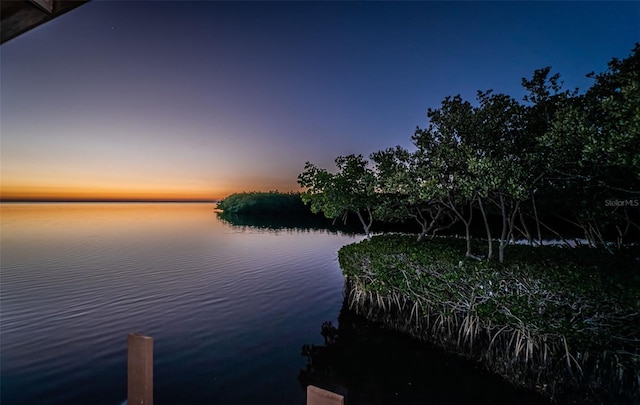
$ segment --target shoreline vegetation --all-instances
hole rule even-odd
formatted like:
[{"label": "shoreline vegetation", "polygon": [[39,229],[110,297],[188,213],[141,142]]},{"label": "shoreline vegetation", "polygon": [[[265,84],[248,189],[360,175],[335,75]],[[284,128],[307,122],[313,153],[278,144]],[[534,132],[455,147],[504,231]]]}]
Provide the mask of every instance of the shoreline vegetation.
[{"label": "shoreline vegetation", "polygon": [[[531,246],[526,244],[511,245],[508,263],[467,258],[459,254],[466,249],[466,238],[454,235],[429,237],[418,242],[415,233],[383,233],[358,243],[345,246],[338,252],[338,259],[345,278],[345,294],[348,308],[368,319],[474,362],[491,372],[498,374],[515,386],[531,390],[552,401],[596,403],[633,403],[640,398],[640,247],[632,243],[612,255],[603,249],[595,249],[585,245],[569,248],[562,245]],[[295,215],[281,207],[299,206],[298,193],[254,192],[230,196],[222,205],[233,212],[222,211],[226,216],[242,218],[271,218],[294,219]],[[488,242],[480,238],[473,238],[472,249],[480,249]],[[318,218],[303,205],[298,214]]]},{"label": "shoreline vegetation", "polygon": [[268,192],[245,192],[232,194],[219,202],[216,208],[218,218],[224,222],[238,227],[295,230],[325,230],[329,232],[340,232],[353,235],[359,234],[359,228],[351,223],[348,227],[342,224],[336,224],[330,219],[321,214],[313,214],[308,207],[304,205],[300,197],[300,193],[283,193],[276,191]]},{"label": "shoreline vegetation", "polygon": [[[332,231],[338,231],[349,234],[359,234],[362,230],[357,222],[352,219],[353,215],[346,215],[340,218],[329,218],[322,212],[315,213],[302,201],[302,192],[280,192],[276,190],[267,192],[241,192],[232,194],[219,201],[215,209],[222,220],[238,226],[253,226],[271,228],[301,228],[324,229]],[[374,221],[375,231],[384,232],[413,232],[417,230],[416,226],[411,222],[397,222]]]},{"label": "shoreline vegetation", "polygon": [[371,240],[345,246],[339,252],[339,261],[346,278],[346,294],[350,309],[391,329],[401,331],[459,356],[472,360],[516,385],[536,392],[553,401],[585,403],[634,403],[640,399],[640,354],[638,337],[640,290],[639,249],[630,249],[611,258],[607,253],[585,247],[572,249],[550,246],[541,247],[513,246],[512,258],[508,265],[460,258],[459,252],[465,245],[464,239],[437,237],[426,243],[415,241],[414,235],[393,235],[374,236]]},{"label": "shoreline vegetation", "polygon": [[319,216],[311,213],[310,209],[303,203],[299,193],[293,192],[286,193],[277,191],[270,191],[268,192],[242,192],[232,194],[218,202],[217,208],[227,214],[241,214],[260,215],[283,216]]},{"label": "shoreline vegetation", "polygon": [[[640,403],[640,113],[640,42],[625,59],[612,58],[605,73],[588,73],[594,84],[584,92],[562,89],[561,77],[549,67],[536,70],[531,78],[521,78],[526,93],[522,101],[489,90],[479,91],[473,103],[458,95],[446,97],[438,108],[427,109],[428,125],[414,131],[412,152],[399,146],[370,154],[368,159],[362,155],[338,156],[331,171],[307,162],[298,178],[305,204],[331,218],[357,216],[367,240],[341,249],[338,256],[347,284],[349,306],[368,318],[417,337],[479,363],[513,383],[538,392],[555,402]],[[399,221],[414,220],[421,227],[418,236],[374,236],[374,220]]]},{"label": "shoreline vegetation", "polygon": [[[369,160],[361,155],[337,156],[332,172],[307,161],[297,180],[304,191],[295,197],[308,205],[312,213],[343,222],[355,217],[367,239],[342,248],[337,255],[345,278],[349,307],[365,317],[472,360],[514,384],[535,391],[550,400],[572,403],[640,403],[640,122],[640,42],[626,59],[612,58],[605,73],[586,75],[595,81],[587,91],[563,90],[559,74],[551,74],[551,67],[536,70],[530,79],[521,78],[526,94],[521,102],[505,94],[479,90],[474,104],[459,95],[445,98],[438,109],[428,109],[429,126],[417,129],[412,137],[414,152],[398,146],[370,154]],[[378,234],[380,224],[412,222],[418,234]],[[241,207],[251,207],[251,194]],[[261,212],[254,207],[246,212]]]}]

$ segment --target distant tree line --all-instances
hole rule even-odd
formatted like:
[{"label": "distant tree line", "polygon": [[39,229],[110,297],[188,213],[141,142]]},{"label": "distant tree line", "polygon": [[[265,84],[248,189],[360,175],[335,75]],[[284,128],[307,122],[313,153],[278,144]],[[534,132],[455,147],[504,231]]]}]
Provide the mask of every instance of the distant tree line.
[{"label": "distant tree line", "polygon": [[305,214],[310,215],[309,208],[303,203],[300,193],[296,192],[285,193],[277,191],[265,192],[247,192],[235,193],[218,202],[217,208],[222,210],[226,213],[243,214],[276,215],[300,215]]},{"label": "distant tree line", "polygon": [[[300,197],[315,212],[323,212],[329,218],[345,217],[349,213],[356,214],[368,237],[374,220],[391,221],[417,220],[421,229],[419,239],[457,224],[463,227],[466,240],[466,257],[493,259],[497,253],[499,262],[504,262],[505,249],[513,239],[524,239],[531,245],[542,245],[544,233],[569,243],[559,224],[571,226],[589,246],[601,248],[611,252],[637,240],[640,232],[640,44],[636,44],[626,59],[612,58],[605,73],[586,75],[594,79],[592,86],[584,92],[564,89],[558,73],[552,74],[550,67],[536,70],[531,78],[521,78],[526,95],[520,102],[509,95],[479,90],[474,104],[458,95],[446,97],[437,109],[428,109],[429,126],[416,129],[412,138],[416,151],[408,151],[398,146],[371,154],[368,160],[361,155],[340,156],[335,160],[337,171],[331,172],[307,162],[297,181],[305,190]],[[481,256],[472,251],[471,226],[474,221],[482,221],[487,241],[486,254]],[[499,219],[499,226],[495,226],[490,217]]]}]

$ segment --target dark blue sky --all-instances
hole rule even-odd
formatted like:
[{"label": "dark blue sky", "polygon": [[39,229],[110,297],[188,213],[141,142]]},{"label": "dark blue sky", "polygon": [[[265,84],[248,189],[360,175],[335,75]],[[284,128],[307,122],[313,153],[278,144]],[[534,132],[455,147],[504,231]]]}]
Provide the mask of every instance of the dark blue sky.
[{"label": "dark blue sky", "polygon": [[566,87],[586,89],[592,82],[584,76],[591,71],[602,72],[612,57],[626,57],[640,37],[640,2],[327,2],[93,1],[1,46],[2,196],[104,196],[216,198],[241,190],[297,189],[296,177],[307,160],[329,168],[336,156],[352,153],[366,154],[399,144],[408,147],[415,127],[427,125],[426,109],[438,107],[444,96],[459,94],[472,100],[477,90],[491,89],[521,98],[521,77],[530,77],[535,69],[550,66],[563,77]]}]

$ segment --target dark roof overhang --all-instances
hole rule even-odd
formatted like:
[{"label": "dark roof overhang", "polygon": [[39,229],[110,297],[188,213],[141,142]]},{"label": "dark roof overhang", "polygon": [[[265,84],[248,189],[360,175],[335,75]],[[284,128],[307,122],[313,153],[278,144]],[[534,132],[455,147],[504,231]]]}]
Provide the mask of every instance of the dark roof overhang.
[{"label": "dark roof overhang", "polygon": [[0,45],[14,38],[27,31],[53,19],[87,2],[89,0],[0,0]]}]

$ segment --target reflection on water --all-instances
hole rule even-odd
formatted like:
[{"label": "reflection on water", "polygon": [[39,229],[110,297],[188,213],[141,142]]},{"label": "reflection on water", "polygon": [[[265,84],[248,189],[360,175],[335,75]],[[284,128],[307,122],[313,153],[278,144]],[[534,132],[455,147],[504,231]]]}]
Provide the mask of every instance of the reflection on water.
[{"label": "reflection on water", "polygon": [[341,303],[343,279],[337,261],[337,249],[356,240],[353,236],[320,232],[276,231],[255,228],[243,229],[218,220],[210,204],[1,204],[1,347],[1,404],[22,404],[121,403],[126,395],[126,335],[134,331],[155,337],[155,404],[196,403],[297,403],[305,398],[297,383],[297,373],[303,362],[298,353],[300,345],[314,338],[316,324],[335,317]]},{"label": "reflection on water", "polygon": [[299,380],[302,387],[312,384],[327,389],[345,396],[345,403],[349,405],[368,405],[385,404],[389,405],[438,404],[546,404],[545,400],[532,393],[516,389],[497,376],[478,369],[474,363],[455,358],[407,336],[387,330],[378,324],[372,323],[348,309],[346,299],[339,314],[337,329],[332,322],[323,322],[320,332],[324,339],[324,345],[306,344],[302,346],[302,355],[307,358],[307,365],[300,371]]},{"label": "reflection on water", "polygon": [[362,228],[356,224],[350,223],[347,225],[326,218],[321,215],[309,215],[305,216],[301,215],[295,216],[278,217],[272,216],[261,216],[221,212],[217,212],[218,218],[224,222],[236,227],[248,229],[255,228],[259,229],[282,230],[317,231],[322,230],[335,234],[340,233],[354,235],[362,233]]},{"label": "reflection on water", "polygon": [[[0,360],[0,401],[3,405],[26,404],[120,404],[126,398],[126,336],[132,331],[154,336],[154,396],[156,404],[303,404],[305,395],[298,378],[307,363],[307,372],[301,375],[302,381],[339,384],[349,390],[349,405],[387,397],[406,380],[416,387],[431,379],[449,388],[452,402],[445,391],[414,391],[429,403],[455,403],[457,389],[478,390],[468,382],[476,378],[470,366],[466,380],[455,379],[467,366],[454,367],[454,374],[443,372],[453,360],[442,356],[424,354],[413,344],[377,343],[378,330],[348,320],[343,312],[338,333],[325,350],[320,345],[308,364],[300,353],[300,346],[322,342],[317,328],[325,321],[335,321],[342,305],[344,280],[337,261],[337,249],[364,237],[291,223],[278,226],[271,221],[251,221],[239,218],[220,220],[210,204],[0,204]],[[392,362],[388,358],[415,357],[420,363],[407,366]],[[364,341],[358,331],[372,331]],[[449,382],[435,379],[441,372]],[[493,389],[504,390],[503,385],[492,385]],[[405,379],[392,379],[396,374]]]}]

